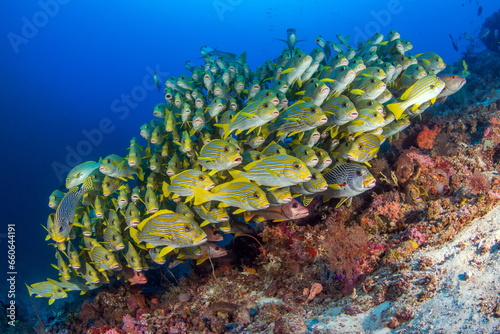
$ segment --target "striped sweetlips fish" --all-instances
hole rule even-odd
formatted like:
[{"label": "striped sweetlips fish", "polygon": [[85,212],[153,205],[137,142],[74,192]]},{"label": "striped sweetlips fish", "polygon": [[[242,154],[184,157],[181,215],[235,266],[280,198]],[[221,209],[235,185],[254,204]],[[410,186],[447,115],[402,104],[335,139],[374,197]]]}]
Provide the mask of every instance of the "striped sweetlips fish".
[{"label": "striped sweetlips fish", "polygon": [[231,170],[230,172],[234,178],[241,177],[254,181],[258,184],[263,186],[278,187],[282,187],[291,186],[303,182],[308,182],[311,178],[311,174],[305,162],[295,157],[284,154],[280,154],[267,157],[263,159],[255,161],[245,166],[245,172],[235,171]]},{"label": "striped sweetlips fish", "polygon": [[149,217],[145,219],[135,228],[130,228],[130,234],[132,238],[138,245],[143,242],[145,243],[147,248],[151,248],[159,246],[166,246],[159,255],[163,255],[176,248],[189,247],[198,245],[206,242],[206,234],[195,221],[172,211],[164,209],[158,211]]},{"label": "striped sweetlips fish", "polygon": [[72,226],[77,205],[84,194],[93,189],[92,178],[87,178],[79,190],[76,186],[71,188],[65,195],[57,207],[53,222],[46,227],[50,236],[55,242],[60,243],[64,242],[68,240],[70,231]]},{"label": "striped sweetlips fish", "polygon": [[209,175],[213,175],[217,171],[230,169],[242,163],[242,158],[238,147],[225,140],[219,139],[214,139],[203,146],[197,159],[200,165],[212,171]]},{"label": "striped sweetlips fish", "polygon": [[326,199],[335,198],[342,198],[342,200],[335,206],[338,207],[348,200],[348,205],[350,205],[353,196],[358,195],[374,187],[376,183],[376,180],[366,167],[357,163],[346,163],[335,166],[323,175],[329,186],[329,187],[323,194]]},{"label": "striped sweetlips fish", "polygon": [[269,207],[269,202],[264,191],[254,184],[249,182],[230,181],[219,185],[213,188],[211,192],[198,188],[194,188],[195,205],[200,205],[209,201],[213,200],[221,202],[221,206],[232,206],[240,208],[232,213],[235,214],[243,212],[246,210],[251,211]]}]

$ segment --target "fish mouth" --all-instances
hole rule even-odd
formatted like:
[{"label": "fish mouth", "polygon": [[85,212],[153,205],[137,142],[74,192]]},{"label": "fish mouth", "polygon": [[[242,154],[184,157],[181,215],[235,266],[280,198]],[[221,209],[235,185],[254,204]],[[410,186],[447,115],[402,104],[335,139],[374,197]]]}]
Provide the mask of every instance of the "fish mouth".
[{"label": "fish mouth", "polygon": [[309,210],[306,209],[306,210],[299,212],[295,215],[295,219],[299,219],[309,216]]},{"label": "fish mouth", "polygon": [[150,170],[154,171],[158,168],[156,166],[152,165],[150,166]]},{"label": "fish mouth", "polygon": [[133,221],[135,222],[130,222],[130,226],[133,227],[137,227],[139,225],[139,221]]},{"label": "fish mouth", "polygon": [[92,234],[92,232],[88,231],[81,233],[85,236],[90,237]]},{"label": "fish mouth", "polygon": [[205,190],[210,190],[214,188],[215,187],[215,183],[212,183],[206,187]]},{"label": "fish mouth", "polygon": [[100,168],[99,166],[99,171],[103,173],[108,171],[108,168],[103,166],[101,166]]},{"label": "fish mouth", "polygon": [[324,160],[323,163],[324,164],[331,164],[332,163],[332,159],[330,158],[328,158]]},{"label": "fish mouth", "polygon": [[264,205],[259,208],[260,209],[267,209],[270,205],[270,203],[268,203]]},{"label": "fish mouth", "polygon": [[207,238],[206,233],[204,236],[200,238],[196,238],[193,240],[196,245],[202,244],[207,242]]},{"label": "fish mouth", "polygon": [[358,112],[352,112],[350,113],[349,114],[349,118],[350,118],[354,119],[358,117]]},{"label": "fish mouth", "polygon": [[303,179],[303,182],[306,182],[312,179],[312,175],[311,174],[309,175]]},{"label": "fish mouth", "polygon": [[[279,104],[279,100],[278,99],[274,99],[270,101],[276,106]],[[273,114],[274,116],[274,113]]]},{"label": "fish mouth", "polygon": [[320,123],[320,125],[325,123],[329,120],[328,119],[327,117],[323,117],[321,118],[320,118],[318,122]]},{"label": "fish mouth", "polygon": [[328,189],[328,185],[325,185],[321,187],[318,189],[321,191],[326,191]]},{"label": "fish mouth", "polygon": [[116,250],[121,250],[125,248],[125,245],[122,244],[115,247]]},{"label": "fish mouth", "polygon": [[376,184],[376,180],[373,178],[368,179],[370,180],[363,181],[363,186],[366,188],[373,188]]},{"label": "fish mouth", "polygon": [[167,176],[171,176],[175,174],[173,171],[168,171],[166,172]]},{"label": "fish mouth", "polygon": [[236,158],[233,160],[233,163],[241,163],[242,161],[242,157],[241,156]]},{"label": "fish mouth", "polygon": [[326,86],[321,90],[321,93],[325,93],[325,94],[330,92],[330,88]]},{"label": "fish mouth", "polygon": [[293,198],[291,197],[286,197],[282,199],[281,198],[281,203],[284,204],[286,204],[292,201]]},{"label": "fish mouth", "polygon": [[228,221],[230,217],[228,216],[223,216],[218,219],[219,222],[223,222]]},{"label": "fish mouth", "polygon": [[136,161],[129,161],[128,163],[130,167],[132,167],[136,166]]},{"label": "fish mouth", "polygon": [[349,62],[345,57],[340,63],[341,66],[347,66]]},{"label": "fish mouth", "polygon": [[356,156],[351,154],[347,154],[346,156],[348,160],[350,160],[354,161],[358,158]]}]

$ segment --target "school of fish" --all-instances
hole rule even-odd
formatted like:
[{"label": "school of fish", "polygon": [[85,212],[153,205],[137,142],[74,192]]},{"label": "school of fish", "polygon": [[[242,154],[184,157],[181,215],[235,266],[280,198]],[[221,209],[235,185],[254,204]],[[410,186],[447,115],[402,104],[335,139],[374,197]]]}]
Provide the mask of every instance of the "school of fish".
[{"label": "school of fish", "polygon": [[299,48],[295,29],[288,29],[286,47],[278,57],[251,71],[244,55],[239,55],[204,46],[200,49],[205,64],[195,66],[189,60],[185,66],[189,74],[167,78],[162,87],[158,73],[153,76],[159,90],[164,89],[164,99],[153,108],[153,119],[139,127],[140,140],[131,138],[127,156],[112,154],[98,160],[83,163],[71,169],[66,180],[67,193],[56,189],[49,197],[49,206],[56,211],[48,216],[46,227],[47,239],[55,248],[54,267],[59,273],[59,280],[51,279],[28,286],[30,294],[49,298],[49,304],[75,290],[84,292],[109,282],[112,275],[140,285],[148,280],[142,273],[150,268],[193,259],[200,263],[207,259],[226,255],[227,251],[216,244],[227,233],[244,233],[253,229],[246,223],[266,220],[281,221],[299,219],[309,215],[306,205],[319,195],[325,201],[336,197],[338,206],[375,186],[376,180],[369,171],[370,163],[386,140],[390,140],[439,98],[451,95],[463,86],[465,79],[455,75],[441,78],[439,74],[446,66],[442,58],[433,51],[412,55],[413,45],[394,30],[385,35],[377,33],[363,43],[351,46],[347,37],[337,34],[338,43],[316,36],[317,47],[307,53]]}]

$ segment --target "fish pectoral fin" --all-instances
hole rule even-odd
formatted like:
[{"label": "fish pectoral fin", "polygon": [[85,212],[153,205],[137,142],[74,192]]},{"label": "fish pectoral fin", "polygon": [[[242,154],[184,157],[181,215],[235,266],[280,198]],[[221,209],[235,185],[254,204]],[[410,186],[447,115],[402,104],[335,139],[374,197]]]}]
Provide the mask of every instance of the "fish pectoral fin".
[{"label": "fish pectoral fin", "polygon": [[343,184],[329,184],[328,187],[334,190],[343,190],[346,185],[345,183]]},{"label": "fish pectoral fin", "polygon": [[344,198],[343,198],[339,201],[335,207],[336,209],[340,207],[343,203],[347,201],[348,198],[346,197]]},{"label": "fish pectoral fin", "polygon": [[244,214],[244,218],[245,222],[249,222],[252,218],[253,216],[254,218],[255,214],[249,211],[245,211]]},{"label": "fish pectoral fin", "polygon": [[230,207],[229,206],[229,205],[225,203],[221,202],[220,203],[218,206],[220,208]]},{"label": "fish pectoral fin", "polygon": [[164,257],[169,253],[174,250],[176,249],[170,246],[167,246],[163,248],[162,249],[159,253],[157,257],[162,258],[160,257]]},{"label": "fish pectoral fin", "polygon": [[281,75],[293,72],[295,69],[296,68],[292,67],[290,68],[289,68],[285,70],[284,69],[281,73]]},{"label": "fish pectoral fin", "polygon": [[209,224],[210,224],[210,222],[206,220],[204,220],[200,225],[200,227],[203,227]]},{"label": "fish pectoral fin", "polygon": [[238,209],[234,211],[233,210],[233,214],[236,214],[234,215],[241,213],[246,212],[244,211],[248,211],[247,210],[239,208],[240,209]]},{"label": "fish pectoral fin", "polygon": [[172,240],[172,237],[168,235],[162,233],[156,232],[151,232],[150,235],[155,236],[156,236],[170,240],[171,238]]},{"label": "fish pectoral fin", "polygon": [[351,94],[356,95],[361,95],[365,93],[365,91],[361,89],[352,89],[350,92]]}]

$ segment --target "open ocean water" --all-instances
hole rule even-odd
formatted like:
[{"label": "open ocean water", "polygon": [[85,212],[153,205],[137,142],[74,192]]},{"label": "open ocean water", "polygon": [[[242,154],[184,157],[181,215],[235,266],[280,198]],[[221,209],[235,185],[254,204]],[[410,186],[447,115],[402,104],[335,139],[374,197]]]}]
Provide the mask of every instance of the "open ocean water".
[{"label": "open ocean water", "polygon": [[[446,0],[320,1],[292,0],[288,1],[234,0],[186,1],[128,1],[24,0],[3,2],[0,6],[0,74],[0,197],[0,271],[2,279],[0,286],[0,300],[5,306],[15,302],[17,319],[32,311],[25,285],[51,278],[57,279],[57,271],[49,265],[55,263],[54,250],[44,239],[47,215],[53,211],[47,207],[49,193],[64,185],[64,178],[72,167],[84,161],[98,159],[112,153],[125,157],[131,136],[139,137],[139,126],[151,119],[154,105],[164,99],[152,81],[153,74],[158,71],[163,83],[166,78],[190,73],[184,68],[185,60],[191,60],[195,66],[203,63],[199,49],[203,45],[238,54],[247,52],[247,59],[253,71],[267,59],[275,59],[286,45],[276,38],[285,39],[287,28],[296,28],[299,46],[307,52],[316,47],[314,40],[317,35],[336,41],[335,34],[350,36],[350,42],[364,41],[375,32],[387,33],[394,28],[413,43],[412,55],[432,50],[442,56],[447,64],[461,59],[461,52],[454,51],[449,35],[455,36],[461,48],[468,42],[461,37],[465,31],[476,39],[484,19],[499,8],[495,1]],[[37,305],[42,308],[47,299],[37,299]]]}]

